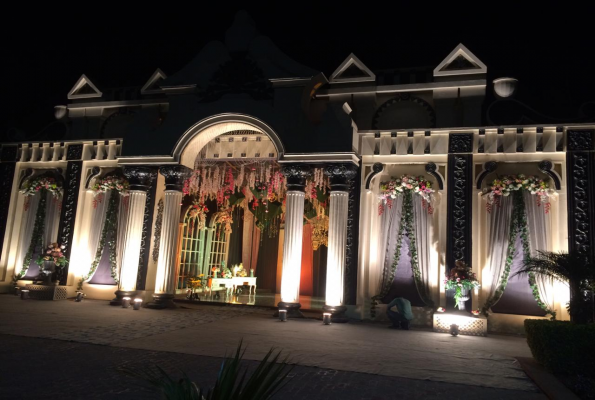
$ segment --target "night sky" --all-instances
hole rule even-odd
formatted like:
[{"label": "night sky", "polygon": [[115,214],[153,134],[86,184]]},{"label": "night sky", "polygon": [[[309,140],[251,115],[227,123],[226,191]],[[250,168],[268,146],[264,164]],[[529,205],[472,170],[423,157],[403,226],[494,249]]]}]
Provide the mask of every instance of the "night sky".
[{"label": "night sky", "polygon": [[[565,9],[543,6],[522,10],[499,1],[493,10],[484,3],[476,3],[476,9],[455,9],[459,3],[449,2],[450,8],[434,9],[432,2],[423,2],[417,8],[395,1],[385,6],[371,2],[349,3],[332,2],[333,7],[292,3],[279,3],[273,7],[251,7],[246,3],[240,7],[224,2],[218,10],[194,7],[191,11],[165,2],[134,14],[112,8],[101,12],[86,10],[76,14],[38,12],[34,15],[23,12],[4,15],[3,32],[3,99],[0,139],[14,138],[17,129],[27,136],[34,135],[54,120],[53,106],[67,103],[66,95],[83,72],[101,89],[124,86],[142,86],[156,68],[160,68],[170,76],[191,60],[209,40],[222,40],[238,9],[246,9],[253,18],[260,33],[270,37],[279,48],[294,60],[330,75],[352,51],[372,70],[424,66],[437,66],[460,41],[488,66],[488,79],[511,75],[519,79],[519,98],[544,114],[562,119],[575,117],[582,102],[595,100],[595,6]],[[176,12],[162,12],[163,7]]]}]

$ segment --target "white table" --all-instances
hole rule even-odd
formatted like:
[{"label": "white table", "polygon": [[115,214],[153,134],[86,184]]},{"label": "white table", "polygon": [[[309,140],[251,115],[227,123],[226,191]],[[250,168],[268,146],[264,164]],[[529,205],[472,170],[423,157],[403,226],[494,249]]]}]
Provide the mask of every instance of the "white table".
[{"label": "white table", "polygon": [[235,292],[239,286],[249,285],[249,294],[254,293],[255,295],[256,287],[256,277],[233,277],[231,278],[212,278],[211,286],[209,291],[218,291],[225,290],[226,294]]}]

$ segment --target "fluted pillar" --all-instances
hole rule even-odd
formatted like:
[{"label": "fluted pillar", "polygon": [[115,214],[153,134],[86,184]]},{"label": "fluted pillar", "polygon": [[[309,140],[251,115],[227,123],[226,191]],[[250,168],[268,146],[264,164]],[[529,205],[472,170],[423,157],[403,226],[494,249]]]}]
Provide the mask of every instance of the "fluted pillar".
[{"label": "fluted pillar", "polygon": [[183,195],[182,191],[184,180],[190,175],[191,170],[184,166],[177,165],[173,166],[167,166],[160,168],[160,172],[165,178],[165,189],[163,216],[157,268],[155,292],[153,296],[153,302],[149,303],[147,307],[160,309],[174,307],[173,300],[175,294],[176,278],[176,268],[177,248],[179,229],[179,222],[181,210],[181,204]]},{"label": "fluted pillar", "polygon": [[126,218],[125,231],[123,235],[123,244],[118,289],[115,293],[116,297],[109,303],[112,305],[121,305],[122,298],[126,296],[130,297],[136,294],[136,286],[139,263],[143,224],[147,194],[155,177],[155,172],[149,168],[143,167],[124,167],[124,174],[130,184],[129,191],[128,208]]},{"label": "fluted pillar", "polygon": [[286,178],[287,188],[285,218],[285,227],[281,284],[281,301],[278,305],[279,309],[286,309],[288,312],[288,317],[304,317],[299,310],[301,306],[299,301],[302,249],[304,204],[306,179],[311,175],[311,170],[309,166],[301,164],[287,164],[282,166],[282,172]]},{"label": "fluted pillar", "polygon": [[329,178],[330,187],[328,244],[326,290],[324,311],[332,313],[332,321],[337,322],[348,322],[344,315],[346,309],[344,302],[344,289],[347,235],[349,191],[349,182],[356,176],[357,166],[350,164],[333,164],[325,167],[325,173]]}]

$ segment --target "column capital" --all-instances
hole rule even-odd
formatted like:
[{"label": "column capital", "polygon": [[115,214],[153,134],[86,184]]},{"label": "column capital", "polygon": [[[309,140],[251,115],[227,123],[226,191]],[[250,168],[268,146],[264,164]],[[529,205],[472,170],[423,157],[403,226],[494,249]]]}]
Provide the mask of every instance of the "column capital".
[{"label": "column capital", "polygon": [[312,175],[312,169],[310,165],[304,164],[283,164],[281,167],[281,173],[286,177],[287,191],[295,190],[305,192],[306,180],[307,178]]},{"label": "column capital", "polygon": [[147,192],[151,187],[153,180],[157,177],[157,172],[153,169],[148,167],[138,166],[124,166],[123,171],[124,175],[128,181],[130,186],[130,190],[138,190]]},{"label": "column capital", "polygon": [[184,182],[192,173],[191,169],[185,166],[181,165],[169,165],[165,166],[161,166],[159,171],[165,178],[165,186],[166,190],[182,191]]},{"label": "column capital", "polygon": [[325,175],[329,177],[330,187],[331,191],[349,191],[349,185],[350,181],[356,177],[358,169],[357,165],[349,164],[329,164],[324,167],[324,171]]}]

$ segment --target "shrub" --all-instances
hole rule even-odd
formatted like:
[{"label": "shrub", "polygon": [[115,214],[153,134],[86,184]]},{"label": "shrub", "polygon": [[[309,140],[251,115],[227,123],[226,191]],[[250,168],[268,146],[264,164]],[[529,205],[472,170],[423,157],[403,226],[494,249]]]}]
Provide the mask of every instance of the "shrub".
[{"label": "shrub", "polygon": [[551,321],[526,319],[524,323],[528,344],[535,359],[549,370],[557,374],[574,376],[578,375],[589,376],[595,379],[595,324],[576,324],[565,321]]},{"label": "shrub", "polygon": [[213,387],[209,388],[201,388],[185,374],[179,379],[175,379],[158,366],[154,368],[147,367],[139,370],[124,368],[123,372],[145,381],[158,391],[163,399],[174,400],[180,399],[195,400],[267,400],[274,396],[287,382],[287,378],[293,367],[288,364],[288,359],[280,360],[280,351],[275,353],[273,348],[268,352],[252,373],[248,377],[247,368],[242,368],[241,363],[245,350],[241,340],[234,356],[225,358],[221,365],[217,379]]}]

